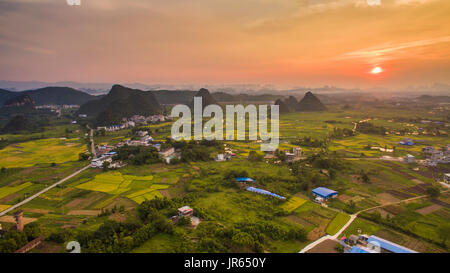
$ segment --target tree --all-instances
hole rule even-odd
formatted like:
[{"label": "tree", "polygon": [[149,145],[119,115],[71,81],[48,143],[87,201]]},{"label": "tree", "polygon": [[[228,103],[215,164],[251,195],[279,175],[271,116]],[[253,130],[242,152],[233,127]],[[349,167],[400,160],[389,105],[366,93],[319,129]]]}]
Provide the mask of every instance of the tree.
[{"label": "tree", "polygon": [[242,246],[253,247],[255,242],[253,237],[249,234],[245,232],[239,232],[232,237],[232,242],[237,245]]},{"label": "tree", "polygon": [[250,151],[248,158],[249,161],[254,162],[262,161],[264,157],[262,157],[264,156],[259,154],[255,151]]},{"label": "tree", "polygon": [[84,161],[89,159],[89,155],[83,152],[84,153],[79,153],[79,161]]},{"label": "tree", "polygon": [[109,161],[105,161],[102,163],[102,167],[103,171],[107,171],[110,165],[110,162]]},{"label": "tree", "polygon": [[430,186],[426,188],[426,190],[427,194],[431,197],[436,198],[440,195],[440,189],[438,187],[434,186]]}]

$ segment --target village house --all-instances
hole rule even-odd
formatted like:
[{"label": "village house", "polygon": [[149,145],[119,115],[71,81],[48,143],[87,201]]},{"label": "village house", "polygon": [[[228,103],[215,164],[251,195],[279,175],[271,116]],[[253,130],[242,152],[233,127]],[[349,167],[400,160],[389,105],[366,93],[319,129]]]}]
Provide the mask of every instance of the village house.
[{"label": "village house", "polygon": [[407,154],[403,159],[404,163],[409,164],[415,163],[415,157],[413,155],[409,154]]},{"label": "village house", "polygon": [[286,162],[290,163],[296,161],[300,160],[300,159],[302,152],[301,148],[299,147],[294,147],[292,150],[292,152],[287,152],[285,153],[286,157]]},{"label": "village house", "polygon": [[164,158],[169,156],[175,153],[175,149],[172,147],[168,148],[167,148],[159,152],[159,154],[162,155],[160,156]]},{"label": "village house", "polygon": [[232,159],[232,155],[230,153],[227,153],[223,154],[217,154],[214,159],[216,161],[227,161]]},{"label": "village house", "polygon": [[148,131],[138,131],[136,134],[141,137],[147,136],[148,135]]},{"label": "village house", "polygon": [[422,152],[425,153],[430,154],[435,150],[434,147],[430,146],[429,146],[422,148]]},{"label": "village house", "polygon": [[430,160],[434,162],[436,162],[442,158],[443,156],[443,152],[441,151],[436,150],[432,152]]}]

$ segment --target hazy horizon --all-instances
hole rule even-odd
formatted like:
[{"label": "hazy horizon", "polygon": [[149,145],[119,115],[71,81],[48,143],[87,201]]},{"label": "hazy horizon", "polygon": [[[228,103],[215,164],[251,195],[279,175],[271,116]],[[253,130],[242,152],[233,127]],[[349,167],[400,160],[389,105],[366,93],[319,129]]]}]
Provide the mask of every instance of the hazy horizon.
[{"label": "hazy horizon", "polygon": [[95,83],[141,83],[145,85],[190,85],[194,86],[221,85],[263,85],[281,87],[308,87],[315,88],[327,85],[345,88],[385,88],[389,90],[402,90],[408,86],[431,85],[435,83],[450,85],[450,0],[382,0],[380,5],[370,5],[364,0],[242,0],[236,5],[224,0],[157,1],[81,0],[81,6],[68,6],[65,0],[0,0],[0,74],[4,81],[23,81]]}]

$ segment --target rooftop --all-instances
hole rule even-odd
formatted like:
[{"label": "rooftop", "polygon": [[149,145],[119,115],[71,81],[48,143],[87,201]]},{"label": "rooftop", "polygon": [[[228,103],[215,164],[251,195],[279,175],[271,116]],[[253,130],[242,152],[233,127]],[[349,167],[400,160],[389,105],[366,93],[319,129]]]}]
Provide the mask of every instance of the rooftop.
[{"label": "rooftop", "polygon": [[324,198],[330,197],[338,194],[338,192],[324,187],[319,187],[314,189],[313,188],[312,192],[317,195]]},{"label": "rooftop", "polygon": [[373,243],[377,244],[378,243],[380,247],[394,253],[418,253],[415,251],[397,244],[378,237],[373,235],[369,237],[368,242],[368,243],[375,244]]}]

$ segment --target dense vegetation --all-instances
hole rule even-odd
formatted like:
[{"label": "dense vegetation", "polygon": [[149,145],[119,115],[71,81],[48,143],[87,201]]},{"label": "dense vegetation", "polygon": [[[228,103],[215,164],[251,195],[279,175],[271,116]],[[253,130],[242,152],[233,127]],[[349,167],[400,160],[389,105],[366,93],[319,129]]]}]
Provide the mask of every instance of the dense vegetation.
[{"label": "dense vegetation", "polygon": [[0,241],[0,253],[10,253],[15,251],[26,244],[39,236],[41,232],[38,224],[34,223],[31,223],[24,226],[23,232],[19,232],[14,229],[6,232],[5,236]]},{"label": "dense vegetation", "polygon": [[130,164],[135,165],[151,164],[154,163],[161,162],[157,149],[153,147],[139,146],[126,146],[128,145],[114,149],[118,154],[114,156],[114,160],[118,160],[130,163]]}]

